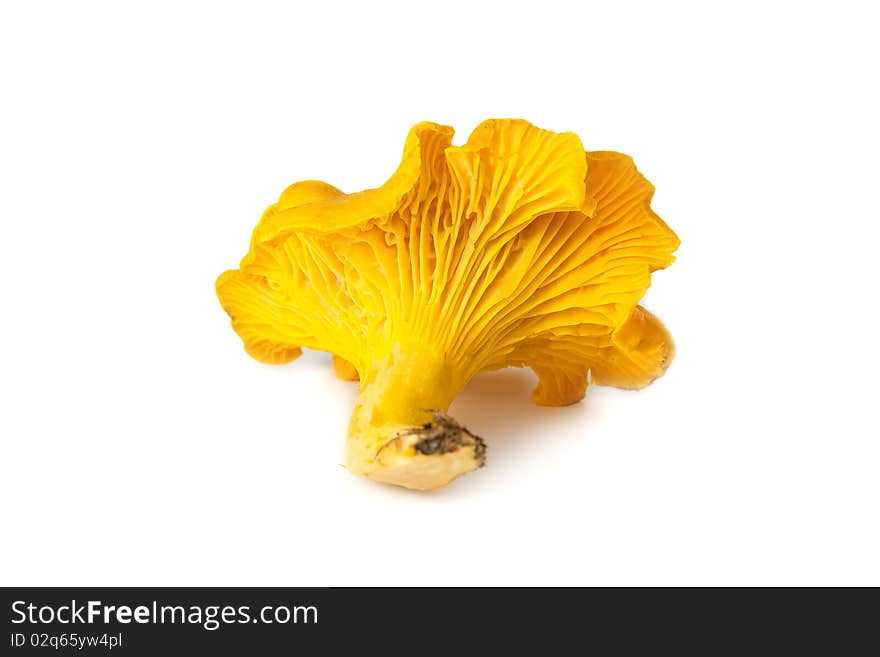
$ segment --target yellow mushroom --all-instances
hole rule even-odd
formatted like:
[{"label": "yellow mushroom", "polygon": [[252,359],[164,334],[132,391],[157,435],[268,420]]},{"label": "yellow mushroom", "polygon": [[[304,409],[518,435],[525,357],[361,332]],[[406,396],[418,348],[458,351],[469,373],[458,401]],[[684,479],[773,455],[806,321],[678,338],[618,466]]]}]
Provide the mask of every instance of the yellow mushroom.
[{"label": "yellow mushroom", "polygon": [[475,373],[511,366],[531,367],[540,379],[532,400],[541,405],[566,405],[582,399],[588,382],[640,389],[664,372],[673,355],[673,343],[662,322],[637,304],[649,286],[651,271],[669,266],[679,242],[674,232],[649,208],[654,189],[627,156],[612,152],[585,152],[576,134],[544,131],[523,120],[488,120],[476,128],[464,146],[451,146],[453,129],[431,123],[419,123],[410,131],[399,168],[382,187],[348,195],[321,181],[292,184],[262,215],[240,268],[220,275],[216,291],[249,355],[264,363],[286,363],[298,357],[302,347],[332,352],[337,376],[361,383],[348,434],[345,460],[350,471],[381,481],[416,489],[435,489],[484,464],[486,444],[444,413]]}]

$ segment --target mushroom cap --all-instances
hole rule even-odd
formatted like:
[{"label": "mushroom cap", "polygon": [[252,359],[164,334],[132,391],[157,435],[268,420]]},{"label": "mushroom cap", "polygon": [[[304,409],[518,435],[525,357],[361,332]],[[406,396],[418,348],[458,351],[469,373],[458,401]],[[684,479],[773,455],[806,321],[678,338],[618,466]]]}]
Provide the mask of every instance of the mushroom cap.
[{"label": "mushroom cap", "polygon": [[422,122],[410,130],[399,167],[383,186],[349,195],[319,180],[290,185],[261,217],[239,269],[223,273],[217,281],[217,293],[248,353],[263,363],[285,363],[299,356],[301,346],[334,353],[337,372],[346,378],[369,378],[372,365],[394,348],[428,348],[456,367],[456,383],[461,385],[479,371],[512,366],[530,366],[540,378],[533,397],[539,404],[566,404],[581,399],[589,378],[596,383],[637,389],[662,374],[673,356],[673,342],[661,322],[638,304],[650,284],[652,272],[670,265],[680,240],[650,208],[654,187],[639,173],[630,157],[614,152],[586,152],[576,134],[544,131],[520,119],[495,119],[480,123],[463,146],[452,146],[453,128]]}]

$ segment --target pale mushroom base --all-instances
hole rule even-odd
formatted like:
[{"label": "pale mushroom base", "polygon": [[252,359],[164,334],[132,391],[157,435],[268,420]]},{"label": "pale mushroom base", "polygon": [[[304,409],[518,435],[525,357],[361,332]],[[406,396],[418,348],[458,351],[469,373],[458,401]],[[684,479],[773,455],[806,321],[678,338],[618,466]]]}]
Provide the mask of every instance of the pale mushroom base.
[{"label": "pale mushroom base", "polygon": [[379,481],[417,490],[432,490],[444,486],[459,476],[485,465],[486,445],[480,437],[474,435],[442,412],[435,412],[433,420],[421,426],[405,429],[383,444],[368,463],[358,462],[350,451],[348,467],[353,471]]}]

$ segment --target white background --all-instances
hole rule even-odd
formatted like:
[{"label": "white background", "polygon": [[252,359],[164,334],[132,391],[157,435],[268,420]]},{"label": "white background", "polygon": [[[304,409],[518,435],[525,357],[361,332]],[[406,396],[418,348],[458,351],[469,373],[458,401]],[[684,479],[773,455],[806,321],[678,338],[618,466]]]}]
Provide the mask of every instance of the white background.
[{"label": "white background", "polygon": [[[0,583],[122,585],[880,584],[878,398],[878,45],[869,3],[643,3],[542,2],[530,3],[275,3],[4,3],[0,15],[0,231],[1,468]],[[291,181],[317,177],[348,191],[377,186],[396,168],[408,126],[425,119],[456,126],[459,144],[481,119],[523,117],[544,128],[577,131],[588,148],[628,152],[657,187],[654,207],[683,239],[676,264],[658,274],[644,304],[665,321],[677,340],[678,357],[664,378],[638,394],[593,387],[582,404],[558,410],[531,406],[532,373],[513,370],[478,377],[451,408],[452,414],[489,442],[489,466],[433,494],[414,493],[356,478],[342,467],[344,435],[357,386],[335,380],[325,355],[310,353],[287,367],[262,366],[246,356],[213,292],[216,275],[238,265],[260,213]]]}]

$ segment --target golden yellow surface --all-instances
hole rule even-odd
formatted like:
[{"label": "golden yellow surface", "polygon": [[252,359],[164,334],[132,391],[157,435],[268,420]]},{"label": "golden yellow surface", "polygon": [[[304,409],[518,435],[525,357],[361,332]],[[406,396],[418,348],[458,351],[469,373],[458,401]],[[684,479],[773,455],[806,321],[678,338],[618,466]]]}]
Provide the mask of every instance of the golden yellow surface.
[{"label": "golden yellow surface", "polygon": [[348,195],[319,180],[292,184],[263,214],[239,269],[223,273],[217,280],[217,293],[249,355],[264,363],[285,363],[299,357],[301,346],[333,353],[335,371],[341,378],[360,381],[360,390],[345,450],[350,470],[386,482],[421,489],[435,488],[482,464],[482,452],[466,443],[442,453],[420,453],[418,428],[430,423],[436,411],[444,411],[477,372],[512,366],[531,367],[540,379],[532,399],[543,405],[568,405],[584,397],[589,375],[593,383],[632,388],[645,386],[665,371],[675,350],[663,323],[638,304],[650,284],[651,271],[669,266],[679,242],[674,232],[649,208],[654,187],[637,171],[631,157],[613,152],[585,152],[576,134],[544,131],[522,120],[488,120],[476,128],[464,146],[451,146],[453,129],[431,123],[417,124],[408,134],[400,167],[382,187]]}]

